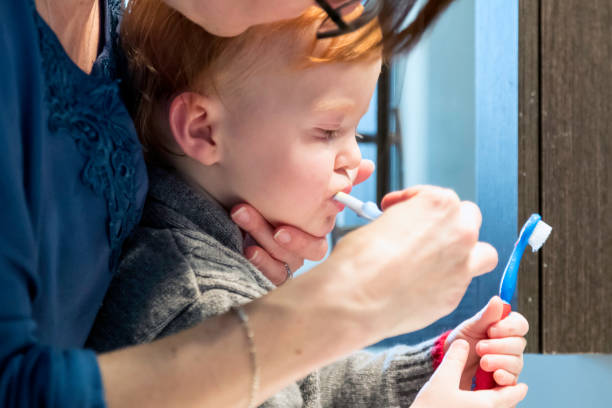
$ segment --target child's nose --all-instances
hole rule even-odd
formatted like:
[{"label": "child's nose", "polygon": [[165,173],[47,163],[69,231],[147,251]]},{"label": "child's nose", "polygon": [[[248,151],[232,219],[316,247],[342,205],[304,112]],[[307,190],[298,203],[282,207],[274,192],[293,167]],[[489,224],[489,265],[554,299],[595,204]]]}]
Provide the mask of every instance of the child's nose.
[{"label": "child's nose", "polygon": [[349,139],[344,143],[342,145],[336,157],[336,161],[335,166],[336,170],[349,169],[353,169],[358,167],[360,163],[362,158],[359,146],[355,137],[350,138],[346,138]]}]

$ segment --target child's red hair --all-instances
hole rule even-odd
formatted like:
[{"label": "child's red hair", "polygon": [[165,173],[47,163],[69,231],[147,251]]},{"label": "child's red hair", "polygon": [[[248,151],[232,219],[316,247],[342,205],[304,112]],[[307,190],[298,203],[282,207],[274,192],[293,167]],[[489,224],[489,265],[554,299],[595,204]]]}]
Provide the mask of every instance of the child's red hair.
[{"label": "child's red hair", "polygon": [[[168,150],[164,146],[164,125],[157,120],[157,114],[166,112],[167,103],[177,93],[185,91],[214,92],[217,83],[229,84],[236,81],[236,77],[223,79],[230,71],[235,73],[237,69],[229,70],[228,67],[238,67],[242,74],[248,74],[253,67],[268,63],[277,63],[283,59],[298,70],[319,63],[364,61],[382,57],[381,33],[376,20],[355,32],[327,40],[316,40],[315,34],[318,27],[327,15],[321,10],[313,6],[297,18],[253,27],[237,37],[225,38],[212,35],[167,5],[161,0],[130,0],[121,24],[121,41],[128,60],[130,93],[128,100],[141,141],[147,154]],[[266,55],[274,55],[274,59],[266,59]]]}]

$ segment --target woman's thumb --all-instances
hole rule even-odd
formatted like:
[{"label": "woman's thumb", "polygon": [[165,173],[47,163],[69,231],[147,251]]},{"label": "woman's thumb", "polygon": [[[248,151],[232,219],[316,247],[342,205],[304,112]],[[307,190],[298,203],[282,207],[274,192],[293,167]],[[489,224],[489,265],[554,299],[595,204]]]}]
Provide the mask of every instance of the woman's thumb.
[{"label": "woman's thumb", "polygon": [[444,389],[458,389],[460,384],[461,377],[469,354],[469,344],[464,339],[457,339],[451,343],[450,347],[446,353],[442,362],[432,377],[432,382],[443,383]]}]

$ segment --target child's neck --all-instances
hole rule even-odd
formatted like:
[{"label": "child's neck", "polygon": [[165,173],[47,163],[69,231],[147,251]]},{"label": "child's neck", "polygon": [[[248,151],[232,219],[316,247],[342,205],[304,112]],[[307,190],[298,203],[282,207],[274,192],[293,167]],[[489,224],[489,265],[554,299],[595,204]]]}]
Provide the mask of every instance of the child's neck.
[{"label": "child's neck", "polygon": [[204,166],[188,158],[182,158],[178,160],[174,160],[173,166],[177,174],[189,185],[196,191],[213,199],[221,205],[228,213],[232,206],[241,201],[238,197],[232,197],[225,187],[225,183],[219,182],[226,179],[217,171],[216,166]]}]

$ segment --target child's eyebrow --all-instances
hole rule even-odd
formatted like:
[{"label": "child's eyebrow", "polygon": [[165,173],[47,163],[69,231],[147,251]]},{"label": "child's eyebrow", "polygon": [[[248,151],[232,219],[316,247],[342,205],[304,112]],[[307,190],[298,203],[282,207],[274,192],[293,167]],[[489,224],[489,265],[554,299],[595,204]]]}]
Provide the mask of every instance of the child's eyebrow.
[{"label": "child's eyebrow", "polygon": [[314,112],[341,111],[345,111],[350,110],[355,108],[355,103],[351,99],[343,98],[344,99],[327,100],[321,101],[315,104],[314,108]]}]

